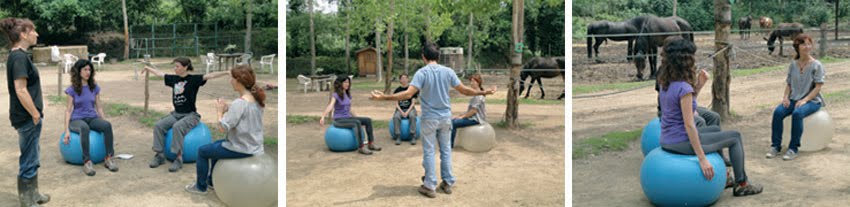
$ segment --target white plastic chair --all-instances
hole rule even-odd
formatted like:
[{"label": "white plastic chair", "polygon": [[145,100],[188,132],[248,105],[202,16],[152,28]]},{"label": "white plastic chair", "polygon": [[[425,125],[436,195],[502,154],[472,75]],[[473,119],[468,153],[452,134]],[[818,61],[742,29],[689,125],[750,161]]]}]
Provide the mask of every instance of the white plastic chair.
[{"label": "white plastic chair", "polygon": [[[219,63],[217,56],[216,57],[215,53],[207,53],[207,61],[210,63],[204,63],[207,64],[215,65]],[[215,69],[215,67],[211,67],[214,69]],[[209,71],[208,69],[207,74]]]},{"label": "white plastic chair", "polygon": [[310,78],[303,75],[298,75],[297,80],[298,78],[299,86],[303,87],[304,93],[306,93],[311,84],[311,80]]},{"label": "white plastic chair", "polygon": [[250,66],[253,55],[252,53],[244,53],[241,57],[237,58],[236,65],[248,65]]},{"label": "white plastic chair", "polygon": [[64,54],[63,57],[63,63],[65,67],[65,73],[67,73],[69,72],[71,67],[75,64],[75,62],[79,60],[80,59],[72,54]]},{"label": "white plastic chair", "polygon": [[97,55],[92,57],[91,62],[93,63],[97,63],[97,64],[100,69],[102,62],[103,64],[106,56],[106,54],[105,53],[100,53]]},{"label": "white plastic chair", "polygon": [[269,74],[274,73],[274,59],[276,55],[277,54],[272,54],[270,55],[262,56],[260,62],[261,66],[260,70],[262,70],[263,69],[265,65],[269,65]]},{"label": "white plastic chair", "polygon": [[214,70],[215,63],[213,59],[211,59],[207,56],[201,55],[200,58],[202,63],[206,66],[205,69],[205,73],[209,73],[211,68],[213,68]]}]

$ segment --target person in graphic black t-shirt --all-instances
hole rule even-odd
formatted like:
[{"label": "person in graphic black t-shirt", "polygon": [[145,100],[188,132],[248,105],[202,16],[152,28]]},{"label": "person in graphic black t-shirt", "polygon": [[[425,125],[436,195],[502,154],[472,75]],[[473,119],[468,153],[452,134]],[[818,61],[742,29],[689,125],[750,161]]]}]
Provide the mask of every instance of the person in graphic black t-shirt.
[{"label": "person in graphic black t-shirt", "polygon": [[164,78],[164,84],[172,89],[172,102],[175,110],[157,122],[154,128],[154,140],[152,149],[156,153],[149,166],[154,169],[165,162],[164,147],[166,134],[169,129],[173,129],[173,133],[171,146],[169,150],[177,155],[175,160],[169,168],[169,172],[175,172],[182,168],[182,153],[184,136],[201,121],[195,105],[197,94],[201,86],[205,85],[207,80],[228,75],[229,71],[216,72],[203,75],[189,74],[193,69],[191,62],[188,58],[180,57],[173,60],[175,74],[166,74],[156,69],[149,67],[144,67],[145,71]]},{"label": "person in graphic black t-shirt", "polygon": [[[401,141],[400,136],[401,130],[400,132],[401,120],[404,119],[409,119],[409,124],[410,136],[414,138],[411,139],[411,145],[415,145],[417,137],[416,130],[416,120],[417,112],[415,108],[415,101],[418,96],[418,91],[412,98],[404,100],[399,100],[396,104],[396,109],[394,112],[392,119],[394,125],[393,133],[392,135],[396,145],[399,145]],[[395,89],[394,93],[404,92],[408,89],[409,85],[409,77],[405,74],[399,75],[399,79],[401,86]]]}]

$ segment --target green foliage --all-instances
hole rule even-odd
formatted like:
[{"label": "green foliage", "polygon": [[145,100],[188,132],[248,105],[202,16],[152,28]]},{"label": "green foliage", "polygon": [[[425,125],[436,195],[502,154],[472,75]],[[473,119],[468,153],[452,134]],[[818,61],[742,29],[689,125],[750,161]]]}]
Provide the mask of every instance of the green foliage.
[{"label": "green foliage", "polygon": [[621,151],[627,149],[632,141],[638,139],[642,131],[643,130],[638,130],[619,132],[612,132],[599,137],[593,137],[579,140],[578,142],[573,144],[573,153],[572,155],[574,159],[580,159],[592,155],[597,155],[603,152],[612,151]]}]

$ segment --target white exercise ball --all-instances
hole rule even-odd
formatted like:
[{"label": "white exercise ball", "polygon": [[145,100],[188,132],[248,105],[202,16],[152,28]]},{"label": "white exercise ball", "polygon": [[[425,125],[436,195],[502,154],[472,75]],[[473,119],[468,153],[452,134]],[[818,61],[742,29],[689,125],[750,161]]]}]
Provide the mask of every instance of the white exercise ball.
[{"label": "white exercise ball", "polygon": [[[809,115],[803,119],[803,132],[800,141],[799,151],[817,151],[826,147],[832,139],[834,132],[833,122],[826,110],[822,108],[818,111]],[[786,148],[789,146],[790,140],[792,117],[788,116],[784,120],[782,139],[782,146]]]},{"label": "white exercise ball", "polygon": [[276,203],[278,191],[277,186],[277,162],[269,156],[264,154],[258,154],[250,157],[234,159],[219,159],[215,165],[212,176],[216,194],[220,200],[230,206],[239,207],[265,207],[270,206]]},{"label": "white exercise ball", "polygon": [[487,123],[477,125],[460,128],[458,129],[457,134],[456,141],[460,141],[460,146],[464,148],[465,150],[473,152],[486,152],[492,149],[496,145],[495,132],[491,125]]}]

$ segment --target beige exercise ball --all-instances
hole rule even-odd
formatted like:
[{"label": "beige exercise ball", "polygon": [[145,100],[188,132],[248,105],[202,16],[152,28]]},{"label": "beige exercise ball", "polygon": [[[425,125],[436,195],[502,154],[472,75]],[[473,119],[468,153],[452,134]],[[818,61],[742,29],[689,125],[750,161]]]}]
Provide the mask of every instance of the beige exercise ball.
[{"label": "beige exercise ball", "polygon": [[459,128],[457,134],[456,141],[460,142],[460,146],[466,150],[472,152],[486,152],[492,149],[496,145],[495,132],[491,125],[487,123],[477,125]]},{"label": "beige exercise ball", "polygon": [[[803,132],[800,141],[799,151],[817,151],[826,147],[832,139],[834,133],[834,129],[831,117],[829,115],[826,110],[822,108],[818,111],[809,115],[803,119]],[[784,120],[782,139],[782,145],[785,149],[789,146],[792,120],[791,116],[787,116]]]},{"label": "beige exercise ball", "polygon": [[247,158],[229,159],[219,159],[213,169],[212,178],[216,194],[220,200],[229,206],[240,207],[264,207],[271,206],[277,202],[277,180],[277,161],[265,154],[258,154]]}]

